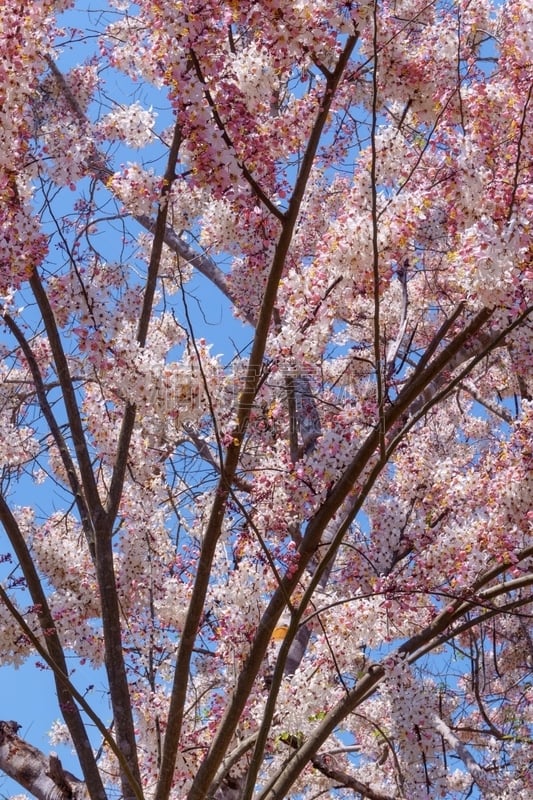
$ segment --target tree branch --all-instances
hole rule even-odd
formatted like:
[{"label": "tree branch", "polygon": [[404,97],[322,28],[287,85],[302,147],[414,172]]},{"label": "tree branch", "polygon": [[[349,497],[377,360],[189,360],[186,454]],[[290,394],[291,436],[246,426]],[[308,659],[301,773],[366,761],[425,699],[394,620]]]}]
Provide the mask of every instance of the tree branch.
[{"label": "tree branch", "polygon": [[376,140],[378,121],[378,5],[374,3],[372,7],[372,53],[374,64],[372,72],[372,98],[370,142],[371,153],[370,176],[372,234],[372,265],[373,287],[373,346],[376,381],[376,400],[378,420],[378,425],[380,433],[380,451],[383,460],[386,448],[385,439],[384,400],[385,366],[381,351],[381,337],[380,278],[379,270],[380,260],[378,241],[378,224],[379,220],[378,201],[377,155]]},{"label": "tree branch", "polygon": [[85,783],[63,769],[61,762],[57,756],[52,755],[48,758],[39,750],[23,740],[17,734],[19,725],[12,721],[0,721],[0,768],[3,772],[22,786],[39,800],[89,800],[90,796]]},{"label": "tree branch", "polygon": [[93,516],[98,516],[103,511],[89,453],[75,391],[68,364],[54,316],[49,300],[38,274],[34,271],[31,276],[29,282],[41,313],[54,361],[63,399],[78,463],[83,487],[91,523],[95,524]]},{"label": "tree branch", "polygon": [[[359,794],[367,800],[396,800],[392,796],[373,789],[369,785],[362,782],[350,774],[336,766],[334,762],[335,760],[329,753],[324,754],[317,754],[311,760],[312,765],[322,774],[334,781],[341,787],[351,789]],[[290,736],[288,737],[283,737],[282,741],[295,749],[299,747],[300,743],[297,737]]]},{"label": "tree branch", "polygon": [[436,730],[456,753],[463,763],[474,781],[481,791],[484,792],[489,788],[489,782],[484,771],[467,748],[463,743],[441,718],[436,715],[433,720],[433,724]]},{"label": "tree branch", "polygon": [[[216,126],[220,131],[228,152],[234,152],[237,160],[236,150],[218,111],[216,104],[204,78],[198,58],[193,49],[189,49],[189,53],[198,81],[202,85],[205,99],[206,99]],[[272,202],[250,171],[243,160],[237,161],[238,165],[244,177],[255,195],[269,212],[269,213],[280,221],[283,221],[284,215],[282,211]]]},{"label": "tree branch", "polygon": [[48,400],[46,388],[37,362],[29,343],[20,328],[12,317],[4,312],[3,319],[18,343],[27,362],[32,378],[39,406],[59,452],[82,524],[91,555],[94,560],[94,526],[87,500],[69,449]]},{"label": "tree branch", "polygon": [[[121,770],[123,794],[126,800],[139,793],[141,784],[134,723],[122,645],[122,625],[114,567],[112,539],[113,530],[121,499],[128,462],[130,444],[136,417],[136,407],[128,402],[125,408],[115,456],[115,461],[106,506],[106,511],[96,534],[96,559],[97,575],[101,600],[103,630],[106,655],[106,666],[118,744],[127,760],[136,785],[131,786],[127,775]],[[177,121],[162,186],[143,301],[137,329],[136,342],[143,348],[146,344],[163,246],[167,220],[169,195],[176,176],[176,167],[181,141],[181,131]]]}]

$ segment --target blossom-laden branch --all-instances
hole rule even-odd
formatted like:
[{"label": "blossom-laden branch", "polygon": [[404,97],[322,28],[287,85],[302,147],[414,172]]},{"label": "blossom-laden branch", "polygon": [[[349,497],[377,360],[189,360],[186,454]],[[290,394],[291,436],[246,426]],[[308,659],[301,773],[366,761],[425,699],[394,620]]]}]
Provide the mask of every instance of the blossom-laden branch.
[{"label": "blossom-laden branch", "polygon": [[[123,486],[128,464],[128,454],[136,417],[135,405],[127,403],[118,440],[115,464],[111,480],[104,524],[97,530],[95,540],[97,574],[101,596],[103,629],[107,655],[106,664],[108,672],[112,703],[119,747],[126,758],[137,786],[131,786],[129,775],[123,776],[123,790],[125,797],[135,796],[141,782],[134,723],[121,634],[122,626],[113,561],[112,535],[123,491]],[[180,122],[176,122],[173,140],[170,150],[160,198],[147,278],[144,289],[143,302],[136,333],[137,342],[142,349],[146,344],[160,264],[168,211],[168,197],[174,180],[181,139]]]},{"label": "blossom-laden branch", "polygon": [[[261,799],[274,798],[287,792],[299,773],[316,753],[342,719],[376,691],[377,687],[387,674],[387,665],[394,662],[394,655],[383,660],[382,664],[374,663],[368,664],[356,687],[348,691],[343,699],[328,713],[307,742],[301,744],[288,767],[284,768],[271,782],[261,794]],[[475,608],[478,604],[477,598],[466,602],[456,599],[423,630],[398,647],[398,655],[411,663],[416,662],[426,654],[436,649],[443,641],[455,638],[461,631],[475,628],[485,618],[484,614],[478,618],[474,617],[461,625],[461,630],[452,628],[455,620],[464,618],[466,609]],[[513,588],[512,582],[484,591],[480,590],[484,585],[490,584],[495,577],[509,569],[511,564],[505,563],[486,572],[476,583],[482,603],[485,596],[491,597],[506,593]],[[485,785],[484,777],[479,769],[474,768],[474,762],[460,746],[460,741],[454,742],[460,749],[460,757],[467,760],[469,769],[474,769],[477,781]],[[509,605],[509,611],[532,602],[529,596]],[[517,557],[518,563],[531,557],[533,548],[529,547]],[[527,575],[523,582],[527,585],[533,584],[533,576]],[[442,724],[437,728],[442,734]]]}]

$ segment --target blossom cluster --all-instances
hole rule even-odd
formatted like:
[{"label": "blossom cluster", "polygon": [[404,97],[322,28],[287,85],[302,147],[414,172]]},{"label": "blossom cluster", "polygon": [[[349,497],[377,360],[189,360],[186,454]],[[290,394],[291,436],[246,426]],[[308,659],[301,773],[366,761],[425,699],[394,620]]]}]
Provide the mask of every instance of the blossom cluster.
[{"label": "blossom cluster", "polygon": [[141,148],[148,144],[153,138],[153,130],[156,116],[152,110],[143,108],[139,103],[135,103],[128,107],[118,107],[100,119],[95,133],[108,140],[122,140],[129,146],[135,148]]}]

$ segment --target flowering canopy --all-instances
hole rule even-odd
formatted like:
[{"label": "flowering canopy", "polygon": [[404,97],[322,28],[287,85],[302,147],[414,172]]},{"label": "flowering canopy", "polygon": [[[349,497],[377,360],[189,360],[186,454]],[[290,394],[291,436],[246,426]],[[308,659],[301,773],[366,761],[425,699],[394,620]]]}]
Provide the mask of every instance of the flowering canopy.
[{"label": "flowering canopy", "polygon": [[[533,450],[533,239],[533,6],[529,0],[349,2],[292,0],[115,0],[73,13],[67,0],[25,0],[0,6],[0,280],[3,356],[0,412],[2,559],[10,568],[0,592],[1,664],[14,666],[37,654],[53,673],[61,718],[52,735],[67,737],[76,751],[82,781],[19,737],[16,722],[0,722],[0,768],[37,796],[172,800],[346,796],[384,800],[475,797],[525,800],[533,794],[533,632],[531,627]],[[78,692],[72,664],[106,669],[109,715]],[[237,319],[214,328],[207,319],[214,296],[222,297]],[[239,341],[231,358],[215,355],[231,336]]]}]

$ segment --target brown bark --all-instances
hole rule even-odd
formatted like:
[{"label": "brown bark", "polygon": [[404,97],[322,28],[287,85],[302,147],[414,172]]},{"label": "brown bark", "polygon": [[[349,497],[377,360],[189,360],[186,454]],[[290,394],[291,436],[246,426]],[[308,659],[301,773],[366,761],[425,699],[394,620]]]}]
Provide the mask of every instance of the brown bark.
[{"label": "brown bark", "polygon": [[47,757],[42,752],[19,737],[17,733],[20,726],[15,721],[0,721],[0,770],[18,783],[39,800],[89,800],[89,795],[85,783],[64,769],[59,758],[54,753]]}]

